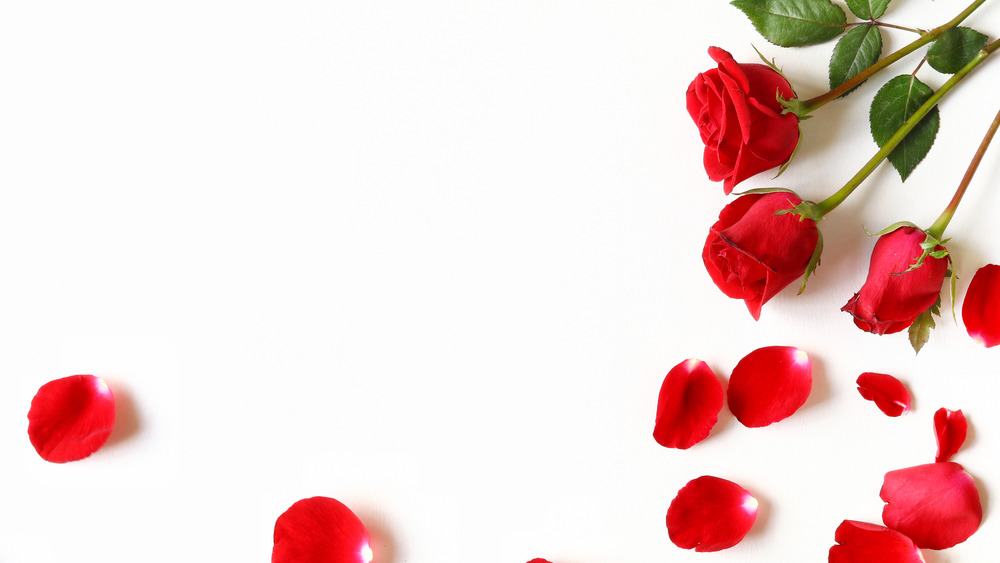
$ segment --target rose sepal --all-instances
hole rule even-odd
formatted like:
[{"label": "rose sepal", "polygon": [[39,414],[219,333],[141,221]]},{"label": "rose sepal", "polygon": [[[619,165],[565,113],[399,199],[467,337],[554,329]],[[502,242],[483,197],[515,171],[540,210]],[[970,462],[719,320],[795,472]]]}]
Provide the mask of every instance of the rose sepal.
[{"label": "rose sepal", "polygon": [[873,232],[868,231],[866,227],[864,228],[867,235],[871,237],[876,236],[880,236],[894,231],[902,227],[911,227],[916,229],[921,230],[920,227],[913,223],[908,221],[899,221],[877,232],[871,233]]},{"label": "rose sepal", "polygon": [[796,97],[788,98],[784,98],[779,95],[777,98],[779,103],[783,106],[783,114],[793,113],[800,121],[811,118],[810,110],[817,109],[806,104]]},{"label": "rose sepal", "polygon": [[799,296],[805,291],[806,285],[810,275],[813,273],[820,263],[820,259],[823,248],[823,241],[822,232],[817,228],[817,244],[804,273],[802,282],[798,291]]},{"label": "rose sepal", "polygon": [[[922,266],[925,260],[928,256],[939,259],[943,259],[947,258],[950,263],[950,256],[948,250],[943,246],[951,240],[950,238],[940,240],[925,231],[926,236],[925,240],[919,244],[923,252],[906,271],[901,273],[905,273],[918,268]],[[938,245],[942,246],[942,250],[934,250]]]}]

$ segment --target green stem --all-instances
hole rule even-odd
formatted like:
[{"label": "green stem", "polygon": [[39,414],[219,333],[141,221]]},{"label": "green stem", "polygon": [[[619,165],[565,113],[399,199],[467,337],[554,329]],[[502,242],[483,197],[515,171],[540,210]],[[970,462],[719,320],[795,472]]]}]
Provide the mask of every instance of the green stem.
[{"label": "green stem", "polygon": [[934,41],[947,31],[957,26],[987,0],[976,0],[954,18],[948,22],[927,32],[919,38],[895,52],[882,59],[828,92],[800,103],[795,112],[801,116],[805,116],[863,83],[872,76],[925,45]]},{"label": "green stem", "polygon": [[949,204],[932,226],[928,229],[927,234],[937,240],[942,240],[943,234],[953,216],[985,153],[1000,125],[1000,111],[998,111],[974,156],[954,195]]},{"label": "green stem", "polygon": [[915,112],[889,139],[869,161],[839,190],[824,200],[812,206],[812,214],[814,218],[820,218],[836,208],[856,189],[899,144],[931,109],[956,85],[970,73],[992,53],[1000,47],[1000,39],[984,47],[967,65],[957,72],[947,81],[922,105]]}]

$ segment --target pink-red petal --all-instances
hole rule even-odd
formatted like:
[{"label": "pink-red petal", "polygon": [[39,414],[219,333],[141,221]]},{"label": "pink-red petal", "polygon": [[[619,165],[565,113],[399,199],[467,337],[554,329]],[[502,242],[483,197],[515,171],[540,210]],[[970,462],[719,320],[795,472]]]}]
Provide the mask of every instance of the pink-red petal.
[{"label": "pink-red petal", "polygon": [[953,411],[941,407],[934,415],[934,424],[938,447],[935,462],[948,462],[965,442],[968,426],[966,418],[961,410]]},{"label": "pink-red petal", "polygon": [[918,547],[937,550],[951,547],[968,539],[980,526],[982,519],[982,509],[979,492],[972,478],[959,463],[943,462],[922,465],[888,472],[879,496],[887,503],[883,508],[883,521],[887,526],[908,536]]},{"label": "pink-red petal", "polygon": [[965,296],[962,308],[962,317],[968,333],[973,339],[989,348],[1000,344],[1000,266],[993,264],[988,264],[977,271],[973,277]]},{"label": "pink-red petal", "polygon": [[788,417],[801,407],[808,398],[812,386],[811,361],[804,351],[788,346],[773,346],[758,349],[745,356],[734,369],[730,378],[727,397],[730,409],[736,418],[747,427],[763,427]]},{"label": "pink-red petal", "polygon": [[313,497],[297,501],[277,519],[274,531],[274,542],[271,563],[370,563],[373,558],[369,535],[363,524],[349,508],[335,499],[324,497]]},{"label": "pink-red petal", "polygon": [[747,491],[735,483],[718,477],[703,476],[692,480],[680,490],[669,506],[666,518],[666,524],[671,541],[679,547],[700,552],[716,551],[729,548],[740,542],[750,530],[756,518],[759,502]]},{"label": "pink-red petal", "polygon": [[723,405],[723,388],[718,378],[705,362],[695,359],[690,359],[682,362],[670,370],[664,379],[659,394],[653,436],[658,443],[666,447],[686,449],[706,438],[718,419],[718,415]]},{"label": "pink-red petal", "polygon": [[28,433],[31,443],[42,458],[53,463],[63,463],[86,458],[100,448],[107,440],[113,428],[115,417],[114,397],[104,380],[92,375],[75,375],[48,382],[38,390],[31,403],[28,415]]},{"label": "pink-red petal", "polygon": [[888,374],[865,372],[860,375],[857,380],[858,390],[863,398],[874,402],[883,413],[891,417],[897,417],[910,411],[911,397],[905,386],[896,378]]},{"label": "pink-red petal", "polygon": [[838,544],[830,548],[828,563],[926,563],[920,551],[909,538],[899,532],[883,526],[851,520],[844,520],[835,532],[835,539]]},{"label": "pink-red petal", "polygon": [[552,563],[547,560],[540,558],[536,558],[526,562],[529,563]]}]

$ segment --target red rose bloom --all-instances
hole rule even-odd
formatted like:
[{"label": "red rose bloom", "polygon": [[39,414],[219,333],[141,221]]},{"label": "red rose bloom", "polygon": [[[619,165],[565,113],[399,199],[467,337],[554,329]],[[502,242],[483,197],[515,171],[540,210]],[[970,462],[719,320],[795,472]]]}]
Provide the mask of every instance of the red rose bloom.
[{"label": "red rose bloom", "polygon": [[[909,269],[924,253],[920,245],[926,238],[926,233],[914,227],[904,226],[880,237],[873,249],[867,279],[859,292],[854,295],[842,309],[853,316],[855,324],[863,330],[881,335],[898,332],[909,327],[918,315],[928,310],[939,298],[940,290],[948,268],[948,259],[925,256],[921,267]],[[937,245],[934,250],[944,250],[943,246]]]},{"label": "red rose bloom", "polygon": [[782,114],[783,108],[776,97],[789,99],[795,96],[790,84],[777,72],[764,64],[741,64],[736,62],[728,52],[716,47],[710,47],[708,53],[718,63],[718,67],[699,74],[689,86],[686,96],[688,112],[699,128],[702,140],[705,145],[704,164],[710,180],[723,181],[724,193],[729,194],[735,185],[754,175],[783,164],[790,159],[799,138],[798,117],[792,113]]},{"label": "red rose bloom", "polygon": [[775,192],[766,194],[752,194],[741,196],[723,209],[717,222],[711,229],[703,251],[703,260],[714,283],[729,297],[744,300],[753,318],[758,320],[762,305],[784,288],[804,274],[819,241],[819,231],[814,220],[789,213],[777,215],[776,212],[794,207],[803,201],[792,192]]}]

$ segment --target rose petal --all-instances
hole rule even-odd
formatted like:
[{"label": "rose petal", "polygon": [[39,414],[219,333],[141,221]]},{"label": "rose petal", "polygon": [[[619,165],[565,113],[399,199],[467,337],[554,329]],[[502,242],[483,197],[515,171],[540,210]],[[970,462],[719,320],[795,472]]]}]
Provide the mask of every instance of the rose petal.
[{"label": "rose petal", "polygon": [[858,521],[844,520],[836,530],[835,539],[838,545],[830,547],[828,563],[926,563],[921,552],[908,537],[890,528]]},{"label": "rose petal", "polygon": [[547,560],[540,558],[536,558],[526,562],[529,563],[552,563]]},{"label": "rose petal", "polygon": [[975,274],[966,293],[962,308],[962,317],[968,334],[975,340],[989,348],[1000,344],[1000,266],[993,264],[989,264],[979,269]]},{"label": "rose petal", "polygon": [[671,541],[679,547],[700,552],[716,551],[729,548],[740,542],[750,530],[756,518],[759,502],[744,489],[731,481],[711,476],[702,476],[691,481],[680,490],[669,506],[666,518],[666,524]]},{"label": "rose petal", "polygon": [[115,412],[113,394],[103,380],[92,375],[76,375],[48,382],[40,388],[32,400],[28,415],[28,433],[30,441],[40,456],[47,461],[61,463],[79,460],[87,457],[99,449],[107,440],[114,426]]},{"label": "rose petal", "polygon": [[982,508],[979,493],[972,478],[961,465],[953,462],[942,462],[922,465],[888,472],[879,496],[887,503],[883,508],[883,520],[886,525],[910,537],[919,548],[944,549],[965,541],[977,530],[982,520]]},{"label": "rose petal", "polygon": [[858,390],[862,397],[875,403],[878,408],[889,417],[896,417],[909,412],[911,399],[906,387],[897,379],[891,375],[871,372],[864,372],[857,379]]},{"label": "rose petal", "polygon": [[274,544],[271,563],[368,563],[373,559],[369,535],[363,524],[350,509],[335,499],[324,497],[312,497],[296,502],[276,520],[274,532]]},{"label": "rose petal", "polygon": [[966,439],[968,426],[966,418],[961,410],[951,411],[945,408],[941,408],[934,414],[934,424],[938,447],[935,462],[947,462],[960,449]]},{"label": "rose petal", "polygon": [[670,370],[664,379],[659,393],[653,437],[658,443],[666,447],[686,449],[704,439],[716,423],[723,404],[723,390],[718,378],[705,362],[695,359],[690,359],[682,362]]},{"label": "rose petal", "polygon": [[730,378],[727,397],[730,409],[736,418],[747,427],[763,427],[788,417],[804,404],[811,390],[811,361],[804,351],[789,346],[773,346],[758,349],[745,356],[734,369]]}]

